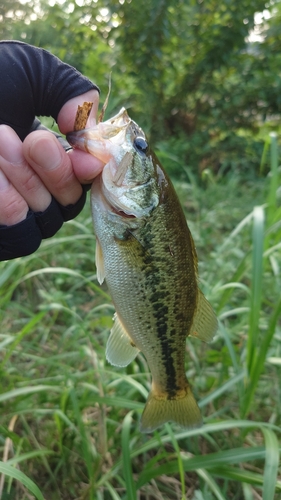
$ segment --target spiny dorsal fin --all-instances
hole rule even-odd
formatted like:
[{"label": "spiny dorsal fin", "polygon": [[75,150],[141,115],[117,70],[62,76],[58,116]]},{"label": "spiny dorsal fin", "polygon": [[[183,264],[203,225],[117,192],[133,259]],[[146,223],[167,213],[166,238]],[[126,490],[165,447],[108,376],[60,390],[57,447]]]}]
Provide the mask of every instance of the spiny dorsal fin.
[{"label": "spiny dorsal fin", "polygon": [[116,312],[114,318],[114,324],[111,330],[111,333],[108,339],[106,347],[106,358],[112,365],[122,367],[127,366],[135,358],[139,351],[139,350],[134,344],[127,332],[123,326]]},{"label": "spiny dorsal fin", "polygon": [[198,301],[197,308],[193,322],[190,331],[190,335],[200,339],[206,342],[210,342],[213,338],[217,330],[218,326],[218,322],[214,312],[211,305],[207,300],[201,291],[199,289],[198,294]]},{"label": "spiny dorsal fin", "polygon": [[105,274],[104,261],[102,250],[99,240],[96,237],[96,243],[95,260],[97,275],[97,279],[100,284],[102,284],[105,278]]}]

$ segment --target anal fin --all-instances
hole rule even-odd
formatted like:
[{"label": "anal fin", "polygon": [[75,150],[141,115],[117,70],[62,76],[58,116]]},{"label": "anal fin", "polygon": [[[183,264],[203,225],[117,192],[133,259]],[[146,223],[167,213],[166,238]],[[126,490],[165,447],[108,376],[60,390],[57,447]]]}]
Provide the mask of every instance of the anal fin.
[{"label": "anal fin", "polygon": [[196,312],[193,321],[189,334],[206,342],[210,342],[213,338],[217,330],[218,326],[218,321],[214,312],[211,305],[205,297],[203,293],[199,289],[198,294],[198,300]]},{"label": "anal fin", "polygon": [[107,342],[106,349],[106,358],[112,365],[122,367],[127,366],[136,357],[139,352],[139,350],[134,344],[127,332],[123,326],[116,312],[114,318],[114,324]]}]

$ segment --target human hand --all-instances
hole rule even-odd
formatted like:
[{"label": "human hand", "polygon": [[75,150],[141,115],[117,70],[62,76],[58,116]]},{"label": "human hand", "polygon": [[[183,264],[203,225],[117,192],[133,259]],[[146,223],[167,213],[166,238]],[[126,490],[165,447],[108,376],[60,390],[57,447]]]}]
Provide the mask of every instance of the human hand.
[{"label": "human hand", "polygon": [[[30,208],[33,212],[44,212],[49,206],[53,197],[63,207],[74,204],[78,201],[82,194],[81,184],[90,182],[99,174],[103,167],[103,163],[84,152],[77,150],[65,152],[62,146],[54,135],[48,131],[40,130],[30,133],[22,143],[13,129],[5,125],[0,125],[0,225],[12,226],[25,219]],[[82,105],[86,100],[94,103],[88,122],[89,127],[94,125],[98,107],[99,95],[96,90],[91,90],[66,102],[59,112],[57,121],[61,132],[65,134],[73,130],[74,122],[78,104]]]}]

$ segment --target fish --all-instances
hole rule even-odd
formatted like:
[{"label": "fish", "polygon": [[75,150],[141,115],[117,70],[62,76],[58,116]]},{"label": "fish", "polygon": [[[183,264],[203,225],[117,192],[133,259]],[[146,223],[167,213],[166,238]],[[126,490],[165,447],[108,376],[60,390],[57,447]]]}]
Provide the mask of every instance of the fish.
[{"label": "fish", "polygon": [[190,335],[209,343],[213,338],[218,326],[217,318],[211,306],[199,288],[198,281],[198,261],[194,242],[178,197],[171,181],[153,152],[143,131],[129,116],[123,107],[115,116],[90,128],[69,133],[66,138],[72,146],[85,151],[105,162],[104,170],[93,182],[91,190],[91,206],[96,242],[96,260],[97,278],[100,284],[106,281],[115,308],[114,321],[106,346],[106,358],[113,366],[126,367],[141,351],[145,357],[152,376],[151,390],[141,417],[141,432],[152,432],[160,426],[171,421],[187,429],[202,426],[202,416],[186,375],[185,365],[186,337]]}]

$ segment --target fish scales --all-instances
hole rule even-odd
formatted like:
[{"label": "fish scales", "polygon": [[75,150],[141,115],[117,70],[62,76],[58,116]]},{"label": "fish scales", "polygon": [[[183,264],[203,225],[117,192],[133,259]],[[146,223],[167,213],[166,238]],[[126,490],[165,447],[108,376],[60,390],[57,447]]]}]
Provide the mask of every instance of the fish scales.
[{"label": "fish scales", "polygon": [[[168,397],[173,397],[182,386],[182,382],[185,378],[184,359],[186,335],[191,326],[197,296],[196,283],[196,261],[190,233],[176,197],[167,194],[160,204],[153,212],[147,221],[139,228],[128,232],[127,228],[124,229],[124,239],[114,237],[110,232],[106,238],[102,237],[105,225],[100,214],[93,194],[93,211],[96,212],[95,219],[96,234],[104,251],[106,272],[106,281],[122,323],[136,345],[144,354],[151,369],[152,377],[159,390],[167,392]],[[155,356],[159,357],[159,363],[154,364]],[[168,183],[167,191],[172,189]],[[177,214],[176,219],[172,214]]]},{"label": "fish scales", "polygon": [[[201,424],[201,415],[185,374],[185,350],[186,336],[190,334],[205,340],[211,340],[217,327],[217,321],[210,305],[199,290],[197,282],[197,258],[193,240],[182,209],[172,184],[153,153],[140,151],[132,141],[146,141],[143,131],[122,111],[110,121],[114,126],[122,124],[115,143],[110,132],[110,149],[114,161],[109,161],[103,173],[93,182],[91,198],[92,211],[97,243],[96,257],[98,277],[101,283],[105,277],[116,311],[115,321],[106,349],[107,360],[118,366],[126,366],[140,351],[144,354],[152,375],[152,387],[141,421],[142,430],[148,433],[167,421],[172,420],[187,428]],[[87,128],[83,133],[83,148],[95,154],[100,147],[95,144],[99,141],[108,141],[106,137],[101,138],[95,130],[90,141],[86,142]],[[81,148],[77,136],[71,137],[71,143]],[[124,148],[122,155],[120,148]]]}]

